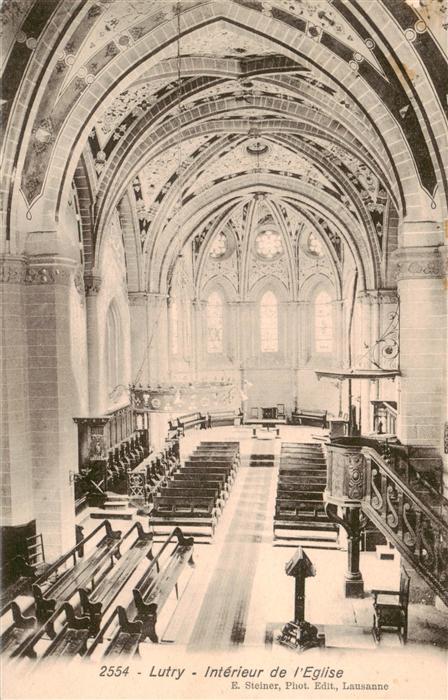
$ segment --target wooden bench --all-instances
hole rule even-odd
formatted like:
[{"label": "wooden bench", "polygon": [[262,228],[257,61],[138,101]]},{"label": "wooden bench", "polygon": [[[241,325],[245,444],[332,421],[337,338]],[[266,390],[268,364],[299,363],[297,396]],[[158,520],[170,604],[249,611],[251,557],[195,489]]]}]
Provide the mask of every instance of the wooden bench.
[{"label": "wooden bench", "polygon": [[210,478],[214,480],[216,476],[223,475],[229,486],[233,484],[235,477],[235,471],[231,468],[219,466],[208,467],[201,464],[194,465],[190,465],[183,467],[181,472],[178,473],[185,475],[195,475],[199,478],[203,478],[205,479]]},{"label": "wooden bench", "polygon": [[179,431],[180,435],[185,435],[185,430],[193,428],[206,429],[207,425],[207,418],[199,412],[195,412],[193,413],[181,416],[176,419],[177,423],[177,427]]},{"label": "wooden bench", "polygon": [[[176,527],[171,533],[149,566],[133,589],[133,595],[132,600],[126,608],[120,605],[116,608],[114,613],[103,627],[87,653],[91,657],[100,642],[104,639],[108,629],[117,617],[118,625],[104,652],[104,657],[113,656],[131,656],[139,654],[139,644],[148,638],[154,643],[158,643],[159,639],[156,630],[157,619],[173,590],[179,600],[179,580],[187,567],[194,567],[193,554],[194,539],[184,537],[180,528]],[[174,538],[178,538],[175,547],[165,560],[163,557]]]},{"label": "wooden bench", "polygon": [[213,536],[220,513],[220,509],[216,505],[214,498],[203,498],[198,496],[193,499],[191,496],[187,504],[184,498],[168,497],[169,498],[159,497],[155,498],[154,506],[150,516],[150,524],[157,530],[158,526],[175,525],[186,527],[205,527],[209,528]]},{"label": "wooden bench", "polygon": [[241,425],[243,415],[241,411],[232,411],[213,411],[208,413],[207,418],[207,423],[208,427],[224,426],[231,425]]},{"label": "wooden bench", "polygon": [[31,638],[36,628],[37,620],[35,616],[25,615],[20,608],[16,601],[11,601],[8,605],[3,608],[0,614],[2,619],[9,614],[12,618],[12,622],[4,631],[0,638],[0,647],[2,654],[9,656],[17,646],[23,643],[26,639]]},{"label": "wooden bench", "polygon": [[228,497],[230,486],[225,474],[204,475],[202,472],[198,474],[196,470],[191,473],[186,473],[184,469],[183,471],[172,475],[168,483],[175,487],[179,484],[181,488],[185,485],[188,487],[196,487],[196,485],[200,488],[205,485],[212,488],[219,487],[221,491],[221,493]]},{"label": "wooden bench", "polygon": [[[210,489],[216,491],[219,497],[224,498],[228,498],[228,488],[226,482],[214,479],[215,480],[205,480],[201,478],[196,479],[194,478],[180,479],[171,479],[167,480],[162,484],[161,489],[173,489],[181,491],[186,489],[189,490]],[[182,477],[182,474],[177,475]]]},{"label": "wooden bench", "polygon": [[144,532],[141,523],[137,521],[128,531],[122,539],[122,544],[136,530],[137,536],[135,540],[113,568],[94,589],[90,592],[84,587],[79,588],[79,593],[82,611],[89,616],[91,633],[95,633],[98,629],[104,611],[108,609],[134,572],[143,557],[152,558],[152,552],[153,534]]},{"label": "wooden bench", "polygon": [[163,514],[172,517],[180,516],[187,517],[197,517],[206,516],[210,514],[215,515],[219,514],[220,510],[216,503],[214,496],[198,495],[189,496],[188,500],[182,495],[166,495],[162,493],[154,496],[154,507],[153,514],[158,515]]},{"label": "wooden bench", "polygon": [[[152,534],[144,532],[141,525],[138,521],[132,526],[121,540],[121,544],[137,530],[137,537],[126,552],[122,555],[119,561],[91,592],[83,588],[79,589],[81,604],[81,615],[77,615],[73,606],[68,602],[63,603],[55,613],[52,624],[60,613],[64,612],[66,617],[65,623],[44,652],[42,658],[52,657],[56,658],[86,654],[88,637],[94,636],[98,631],[102,615],[107,610],[129,580],[141,560],[145,556],[151,556],[152,541]],[[44,625],[41,629],[22,651],[22,655],[34,658],[36,654],[35,645],[43,635]]]},{"label": "wooden bench", "polygon": [[[54,611],[58,605],[69,601],[79,588],[89,584],[93,586],[98,573],[101,577],[114,563],[114,558],[120,557],[121,531],[113,531],[109,521],[105,520],[85,538],[47,570],[43,576],[36,580],[32,587],[34,597],[36,605],[36,617],[39,622],[45,622]],[[76,555],[80,548],[85,546],[103,527],[105,531],[105,535],[98,543],[93,553],[87,558],[83,560],[77,560]],[[58,574],[63,565],[73,557],[73,567]],[[58,576],[55,581],[51,580],[54,575]]]},{"label": "wooden bench", "polygon": [[225,450],[233,450],[237,453],[239,453],[239,442],[231,442],[201,441],[195,450],[210,450],[214,451]]},{"label": "wooden bench", "polygon": [[326,518],[324,503],[322,500],[318,501],[311,501],[307,504],[303,503],[298,503],[293,499],[292,500],[281,498],[276,500],[275,519],[283,519],[294,520],[298,522],[302,520],[308,520],[311,516],[317,520],[319,517]]},{"label": "wooden bench", "polygon": [[291,423],[294,425],[302,425],[310,423],[313,424],[317,423],[323,427],[321,428],[327,428],[327,411],[316,409],[307,409],[297,408],[292,412],[291,417]]},{"label": "wooden bench", "polygon": [[11,658],[24,658],[37,659],[37,653],[35,649],[37,643],[42,639],[45,634],[51,638],[55,638],[54,626],[60,616],[65,613],[65,621],[63,625],[64,630],[68,624],[71,624],[72,629],[76,629],[79,624],[83,627],[84,639],[78,641],[79,648],[82,648],[88,637],[88,630],[85,628],[88,623],[88,618],[76,618],[73,611],[73,607],[68,603],[62,603],[50,616],[43,624],[39,625],[33,630],[32,634],[23,640],[19,645],[15,647],[11,654]]},{"label": "wooden bench", "polygon": [[306,475],[302,475],[297,477],[293,476],[280,474],[278,484],[278,492],[281,489],[289,489],[300,488],[300,489],[312,491],[326,486],[326,477],[314,477]]}]

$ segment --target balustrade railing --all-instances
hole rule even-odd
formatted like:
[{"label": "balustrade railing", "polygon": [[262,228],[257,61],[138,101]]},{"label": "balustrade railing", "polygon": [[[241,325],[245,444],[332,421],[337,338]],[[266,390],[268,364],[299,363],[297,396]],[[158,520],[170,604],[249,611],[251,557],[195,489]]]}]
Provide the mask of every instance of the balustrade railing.
[{"label": "balustrade railing", "polygon": [[448,605],[448,524],[444,518],[444,513],[430,508],[376,451],[365,446],[362,450],[365,458],[365,493],[362,503],[362,509],[373,523],[392,541],[399,551],[431,586],[444,601]]}]

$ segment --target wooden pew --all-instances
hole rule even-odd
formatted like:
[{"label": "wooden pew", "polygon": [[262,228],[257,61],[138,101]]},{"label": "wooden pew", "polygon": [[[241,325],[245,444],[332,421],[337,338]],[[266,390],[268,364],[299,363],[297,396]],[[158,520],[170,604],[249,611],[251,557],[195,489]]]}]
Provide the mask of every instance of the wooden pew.
[{"label": "wooden pew", "polygon": [[232,425],[241,425],[243,415],[241,411],[229,411],[212,411],[208,413],[207,418],[207,426],[210,427]]},{"label": "wooden pew", "polygon": [[219,461],[225,460],[231,462],[239,463],[239,455],[233,451],[196,451],[188,458],[193,461]]},{"label": "wooden pew", "polygon": [[137,534],[136,539],[114,567],[103,579],[99,585],[91,592],[82,586],[79,590],[82,611],[90,617],[90,629],[92,633],[96,632],[99,628],[100,621],[104,611],[108,609],[134,572],[143,557],[152,558],[153,534],[144,532],[141,523],[137,521],[124,536],[122,542],[129,537],[135,530]]},{"label": "wooden pew", "polygon": [[[293,499],[291,500],[282,498],[278,498],[276,502],[275,517],[275,528],[286,527],[290,529],[298,528],[300,529],[307,524],[307,529],[319,529],[320,526],[325,526],[326,529],[332,529],[331,525],[329,526],[322,501],[310,501],[308,504],[303,502],[299,503]],[[310,519],[312,519],[313,523],[309,523]]]},{"label": "wooden pew", "polygon": [[170,476],[168,483],[175,487],[179,484],[183,487],[184,483],[188,487],[195,487],[195,485],[201,487],[205,484],[213,488],[216,487],[220,487],[221,493],[228,497],[230,487],[226,474],[203,475],[202,473],[198,474],[196,470],[191,473],[187,473],[183,470],[182,472],[176,473]]},{"label": "wooden pew", "polygon": [[[66,629],[69,624],[74,631],[78,626],[82,627],[82,633],[77,641],[77,645],[80,649],[85,647],[89,632],[87,627],[89,620],[87,617],[83,618],[78,618],[74,615],[73,608],[69,603],[64,602],[54,610],[45,623],[38,626],[31,635],[24,639],[19,645],[15,647],[11,655],[12,658],[25,658],[36,659],[38,655],[35,647],[41,640],[46,633],[52,638],[56,637],[54,630],[54,626],[62,614],[65,614],[65,621],[62,629]],[[51,632],[49,633],[49,628],[50,626]]]},{"label": "wooden pew", "polygon": [[190,465],[182,468],[181,474],[191,476],[195,475],[198,478],[208,479],[209,478],[214,480],[216,476],[220,475],[224,476],[226,481],[229,485],[229,487],[233,484],[235,477],[235,471],[226,467],[210,467],[199,464],[194,466]]},{"label": "wooden pew", "polygon": [[[129,548],[121,557],[118,562],[102,579],[100,583],[89,592],[84,588],[79,589],[81,604],[81,614],[77,615],[72,604],[64,602],[52,616],[51,622],[52,626],[61,613],[65,613],[65,623],[43,653],[42,658],[50,657],[57,658],[68,656],[84,655],[87,649],[87,640],[98,632],[102,616],[112,604],[136,569],[138,565],[144,556],[151,557],[151,551],[153,539],[152,534],[144,532],[141,524],[137,522],[128,531],[121,540],[121,546],[136,530],[137,536]],[[43,625],[29,642],[23,647],[18,655],[36,658],[35,646],[48,628],[48,623]]]},{"label": "wooden pew", "polygon": [[[130,656],[139,655],[139,646],[147,637],[153,642],[158,644],[158,636],[156,630],[157,619],[173,589],[179,599],[179,581],[187,566],[194,568],[193,553],[194,538],[185,538],[180,528],[176,527],[171,533],[147,569],[134,587],[132,600],[126,608],[120,605],[102,628],[87,652],[87,656],[91,657],[105,637],[108,629],[118,619],[118,628],[114,630],[113,634],[104,652],[103,657],[116,656]],[[169,545],[177,537],[177,542],[174,549],[165,557]]]},{"label": "wooden pew", "polygon": [[31,638],[35,631],[37,624],[36,616],[24,615],[16,601],[11,601],[8,605],[3,608],[0,614],[1,619],[10,613],[12,617],[12,622],[4,631],[0,638],[0,647],[2,654],[9,656],[13,652],[14,648],[21,644],[27,639]]},{"label": "wooden pew", "polygon": [[317,423],[323,427],[321,428],[327,428],[327,411],[318,409],[307,409],[297,408],[292,412],[291,417],[291,423],[301,425],[310,423],[313,424]]},{"label": "wooden pew", "polygon": [[199,496],[204,496],[214,498],[218,506],[222,500],[221,494],[221,490],[216,488],[209,488],[206,483],[201,486],[199,484],[197,488],[187,488],[184,486],[171,487],[167,486],[163,487],[155,493],[155,498],[162,497],[169,497],[173,496],[177,498],[184,497],[187,501],[190,497],[195,498]]},{"label": "wooden pew", "polygon": [[215,491],[218,497],[224,499],[224,500],[228,498],[228,488],[225,482],[214,480],[193,479],[187,478],[189,479],[170,479],[165,481],[161,488],[166,489],[182,491],[187,490],[199,490],[203,489]]},{"label": "wooden pew", "polygon": [[193,428],[197,428],[204,429],[207,427],[207,418],[199,412],[192,413],[177,417],[177,428],[179,429],[179,433],[184,436],[186,430]]},{"label": "wooden pew", "polygon": [[[105,520],[86,537],[53,565],[33,584],[32,588],[36,606],[36,615],[38,622],[45,622],[54,611],[58,605],[69,601],[79,588],[94,582],[97,575],[104,575],[107,569],[112,567],[114,563],[114,558],[120,558],[121,531],[113,531],[109,521]],[[76,553],[103,528],[105,529],[105,534],[90,557],[80,560],[76,560]],[[73,557],[74,564],[70,569],[58,573],[62,566]],[[56,580],[52,581],[53,574],[57,576]]]},{"label": "wooden pew", "polygon": [[150,524],[153,526],[175,524],[181,527],[198,526],[206,526],[210,528],[213,535],[221,510],[216,504],[214,497],[189,497],[188,501],[183,497],[169,496],[171,497],[157,496],[154,499],[154,507],[150,517]]}]

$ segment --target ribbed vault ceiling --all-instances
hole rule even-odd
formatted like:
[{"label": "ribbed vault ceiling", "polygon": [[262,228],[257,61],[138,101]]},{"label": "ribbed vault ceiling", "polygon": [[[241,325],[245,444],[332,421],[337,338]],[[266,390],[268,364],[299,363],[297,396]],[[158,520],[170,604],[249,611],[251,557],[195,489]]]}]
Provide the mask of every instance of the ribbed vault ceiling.
[{"label": "ribbed vault ceiling", "polygon": [[[88,179],[91,190],[90,235],[98,253],[111,211],[127,196],[137,225],[134,255],[148,259],[141,268],[150,275],[151,265],[160,265],[213,221],[241,198],[272,190],[278,203],[293,202],[298,211],[331,217],[342,235],[358,238],[352,245],[366,252],[375,271],[371,283],[385,285],[383,259],[396,242],[385,238],[392,217],[410,215],[415,205],[441,218],[446,208],[443,151],[446,103],[441,86],[446,65],[442,49],[444,4],[381,0],[371,4],[354,0],[182,0],[178,3],[158,0],[64,0],[52,3],[26,3],[4,10],[5,41],[12,64],[21,58],[25,77],[44,63],[45,73],[31,113],[21,114],[17,96],[27,95],[26,81],[8,80],[3,108],[15,124],[23,123],[18,176],[5,183],[10,197],[21,196],[26,204],[27,222],[57,215],[74,174]],[[51,49],[46,61],[36,41],[45,36]],[[22,221],[8,220],[9,235]],[[148,279],[140,279],[138,286],[148,286]]]}]

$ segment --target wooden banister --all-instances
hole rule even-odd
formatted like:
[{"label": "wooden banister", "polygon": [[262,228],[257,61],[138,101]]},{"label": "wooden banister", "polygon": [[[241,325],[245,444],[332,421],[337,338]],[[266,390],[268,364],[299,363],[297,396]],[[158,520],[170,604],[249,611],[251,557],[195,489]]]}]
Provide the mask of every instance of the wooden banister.
[{"label": "wooden banister", "polygon": [[448,604],[448,524],[415,493],[410,485],[397,474],[373,448],[363,446],[362,451],[365,457],[366,466],[365,479],[365,492],[361,506],[366,515],[391,542],[445,603]]}]

